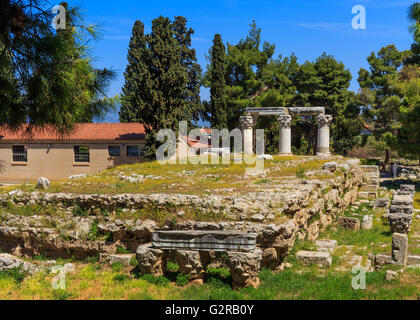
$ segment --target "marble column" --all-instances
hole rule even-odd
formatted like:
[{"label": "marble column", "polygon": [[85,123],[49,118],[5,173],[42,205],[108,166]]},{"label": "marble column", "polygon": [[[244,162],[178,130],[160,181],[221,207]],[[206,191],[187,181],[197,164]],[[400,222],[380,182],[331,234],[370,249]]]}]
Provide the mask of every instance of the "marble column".
[{"label": "marble column", "polygon": [[278,119],[280,125],[279,152],[280,155],[292,155],[291,146],[291,124],[292,118],[290,115],[284,114],[286,115],[280,115]]},{"label": "marble column", "polygon": [[330,126],[332,122],[333,118],[331,115],[324,115],[322,114],[317,117],[318,131],[318,138],[317,153],[320,154],[330,154]]},{"label": "marble column", "polygon": [[249,155],[253,155],[253,134],[254,118],[251,116],[241,116],[240,119],[241,126],[243,131],[243,150],[244,154]]}]

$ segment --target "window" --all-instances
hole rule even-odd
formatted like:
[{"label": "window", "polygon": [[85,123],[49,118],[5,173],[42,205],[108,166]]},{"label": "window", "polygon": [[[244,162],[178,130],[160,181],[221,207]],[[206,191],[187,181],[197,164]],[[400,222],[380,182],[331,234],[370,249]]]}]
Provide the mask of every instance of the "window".
[{"label": "window", "polygon": [[109,146],[109,156],[114,157],[120,157],[120,146]]},{"label": "window", "polygon": [[138,146],[127,146],[127,156],[130,157],[139,157],[139,150]]},{"label": "window", "polygon": [[74,157],[75,155],[74,161],[77,163],[89,163],[90,161],[90,154],[89,147],[87,146],[74,146]]},{"label": "window", "polygon": [[12,150],[13,162],[27,162],[27,148],[24,146],[20,145],[18,146],[12,146]]}]

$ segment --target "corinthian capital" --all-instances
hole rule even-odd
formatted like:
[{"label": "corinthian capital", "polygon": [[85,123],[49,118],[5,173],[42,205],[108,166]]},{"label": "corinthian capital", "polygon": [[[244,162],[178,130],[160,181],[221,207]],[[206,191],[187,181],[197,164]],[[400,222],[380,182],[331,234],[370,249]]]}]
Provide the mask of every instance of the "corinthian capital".
[{"label": "corinthian capital", "polygon": [[330,126],[332,122],[333,118],[333,116],[329,115],[319,115],[316,119],[319,127],[321,127]]},{"label": "corinthian capital", "polygon": [[253,128],[254,124],[254,117],[250,116],[241,116],[239,120],[242,128],[245,129],[249,129]]},{"label": "corinthian capital", "polygon": [[278,119],[279,123],[281,128],[290,128],[291,126],[292,117],[290,115],[284,114],[286,115],[280,115]]}]

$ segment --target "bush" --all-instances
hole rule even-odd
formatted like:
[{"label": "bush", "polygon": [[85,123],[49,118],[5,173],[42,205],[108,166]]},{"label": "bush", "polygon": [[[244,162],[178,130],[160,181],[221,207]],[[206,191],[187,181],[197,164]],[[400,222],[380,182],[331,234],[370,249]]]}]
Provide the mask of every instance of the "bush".
[{"label": "bush", "polygon": [[113,278],[113,281],[119,282],[123,282],[129,279],[129,276],[122,274],[117,274],[119,275],[115,275]]},{"label": "bush", "polygon": [[113,264],[112,262],[111,267],[114,272],[120,272],[122,269],[122,264],[118,262],[114,263]]},{"label": "bush", "polygon": [[16,284],[21,284],[25,278],[27,274],[23,271],[21,267],[16,267],[14,268],[13,268],[6,270],[0,272],[0,279],[12,279],[14,280]]},{"label": "bush", "polygon": [[159,286],[165,286],[169,284],[170,282],[167,278],[162,276],[156,277],[152,276],[154,275],[147,274],[142,276],[141,275],[140,279]]},{"label": "bush", "polygon": [[176,280],[176,284],[179,286],[184,286],[188,284],[189,282],[189,275],[178,274]]},{"label": "bush", "polygon": [[61,289],[56,289],[58,290],[54,290],[53,294],[53,298],[56,300],[66,300],[72,296],[73,295],[69,292],[65,290]]},{"label": "bush", "polygon": [[178,264],[168,261],[166,267],[167,271],[172,272],[178,272],[179,268]]}]

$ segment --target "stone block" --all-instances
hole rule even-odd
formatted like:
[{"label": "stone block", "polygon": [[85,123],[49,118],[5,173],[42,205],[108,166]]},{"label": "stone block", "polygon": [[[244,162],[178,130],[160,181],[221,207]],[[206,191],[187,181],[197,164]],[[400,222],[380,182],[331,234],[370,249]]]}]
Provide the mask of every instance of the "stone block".
[{"label": "stone block", "polygon": [[355,230],[355,231],[360,230],[361,225],[360,224],[360,220],[356,218],[343,217],[339,217],[337,220],[338,225],[346,229]]},{"label": "stone block", "polygon": [[396,213],[392,214],[389,214],[388,218],[392,234],[393,233],[403,233],[405,234],[409,232],[413,216],[411,215],[404,214],[400,213]]},{"label": "stone block", "polygon": [[360,188],[360,191],[375,192],[375,194],[378,190],[378,188],[379,188],[377,184],[374,184],[370,185],[365,185]]},{"label": "stone block", "polygon": [[408,255],[407,258],[407,265],[420,265],[420,255]]},{"label": "stone block", "polygon": [[401,206],[391,205],[389,212],[392,214],[397,213],[401,213],[411,215],[413,214],[413,207],[411,206]]},{"label": "stone block", "polygon": [[413,199],[411,196],[407,195],[395,195],[393,201],[392,199],[391,205],[400,206],[411,206],[413,203]]},{"label": "stone block", "polygon": [[374,256],[374,265],[376,269],[377,269],[385,265],[388,265],[393,264],[393,261],[391,256],[390,255],[378,254]]},{"label": "stone block", "polygon": [[380,199],[376,199],[374,204],[375,208],[386,208],[388,207],[390,202],[389,199],[385,198],[378,198]]},{"label": "stone block", "polygon": [[337,245],[337,241],[336,240],[322,239],[316,241],[317,250],[323,252],[333,252],[335,249]]},{"label": "stone block", "polygon": [[303,251],[302,251],[300,251],[296,253],[296,258],[303,264],[308,265],[312,264],[316,264],[322,267],[330,267],[332,263],[332,259],[330,253],[328,252]]},{"label": "stone block", "polygon": [[110,264],[119,263],[124,266],[129,266],[132,258],[134,257],[134,254],[100,254],[100,260],[108,262]]},{"label": "stone block", "polygon": [[154,247],[159,249],[176,250],[201,251],[239,251],[250,252],[255,251],[257,234],[255,233],[251,233],[232,231],[155,231],[152,237]]},{"label": "stone block", "polygon": [[394,263],[402,265],[405,269],[405,267],[407,263],[408,241],[408,237],[406,234],[394,233],[392,237],[392,259]]},{"label": "stone block", "polygon": [[366,172],[370,172],[379,173],[379,167],[375,165],[362,165],[359,167],[363,170],[362,171]]},{"label": "stone block", "polygon": [[180,273],[186,275],[190,275],[191,280],[203,278],[205,273],[205,269],[202,264],[199,251],[195,251],[177,250],[175,256],[176,263],[178,264]]},{"label": "stone block", "polygon": [[400,190],[403,191],[407,191],[413,193],[415,193],[415,185],[402,184],[401,186],[400,184]]},{"label": "stone block", "polygon": [[150,274],[156,276],[160,276],[164,274],[165,266],[165,257],[166,253],[159,249],[153,248],[150,244],[146,244],[138,247],[136,254],[136,258],[139,264],[138,266],[141,273],[144,274]]},{"label": "stone block", "polygon": [[258,275],[261,268],[262,250],[258,248],[253,252],[227,252],[228,259],[228,263],[232,278],[233,282],[233,288],[235,289],[239,287],[246,287],[251,286],[255,288],[259,287],[260,281]]},{"label": "stone block", "polygon": [[323,170],[327,170],[332,172],[336,171],[337,167],[337,162],[325,162],[323,166]]}]

